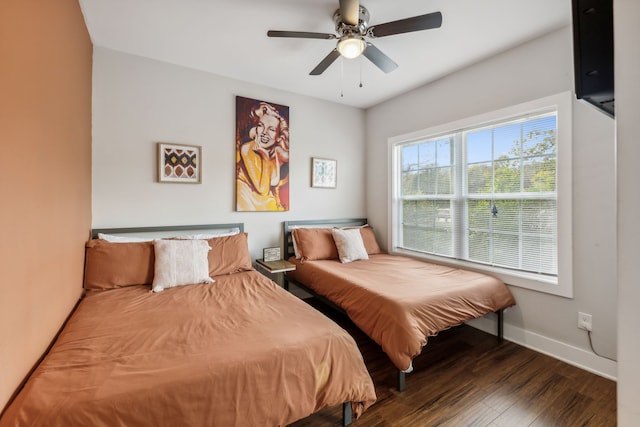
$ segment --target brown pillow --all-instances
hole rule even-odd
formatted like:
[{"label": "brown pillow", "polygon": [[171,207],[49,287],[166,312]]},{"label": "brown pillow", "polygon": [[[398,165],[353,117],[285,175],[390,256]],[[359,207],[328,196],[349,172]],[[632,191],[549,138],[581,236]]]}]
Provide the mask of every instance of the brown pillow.
[{"label": "brown pillow", "polygon": [[99,239],[87,241],[86,250],[84,289],[102,290],[134,285],[149,285],[153,282],[154,266],[154,255],[153,242],[136,242],[114,243]]},{"label": "brown pillow", "polygon": [[369,226],[359,228],[361,233],[363,242],[368,255],[378,254],[383,253],[377,242],[373,228]]},{"label": "brown pillow", "polygon": [[300,256],[302,260],[315,260],[338,259],[338,252],[330,228],[297,228],[292,231]]},{"label": "brown pillow", "polygon": [[252,263],[248,248],[248,233],[240,233],[235,235],[219,237],[208,239],[209,245],[211,249],[208,254],[209,270],[209,276],[214,276],[230,274],[242,271],[252,270]]}]

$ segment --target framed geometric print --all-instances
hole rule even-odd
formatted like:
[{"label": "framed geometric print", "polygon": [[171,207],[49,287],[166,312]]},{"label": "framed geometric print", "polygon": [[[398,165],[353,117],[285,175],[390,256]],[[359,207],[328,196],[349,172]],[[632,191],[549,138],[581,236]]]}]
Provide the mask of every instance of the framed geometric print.
[{"label": "framed geometric print", "polygon": [[169,143],[157,143],[158,155],[158,182],[165,183],[193,183],[197,184],[201,183],[201,147],[199,146]]}]

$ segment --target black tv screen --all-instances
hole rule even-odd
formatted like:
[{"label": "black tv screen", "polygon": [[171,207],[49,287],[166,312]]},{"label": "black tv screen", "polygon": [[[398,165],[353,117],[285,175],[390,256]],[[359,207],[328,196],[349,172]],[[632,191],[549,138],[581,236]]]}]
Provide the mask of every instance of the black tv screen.
[{"label": "black tv screen", "polygon": [[575,89],[577,98],[582,99],[594,105],[612,117],[615,115],[614,78],[613,11],[613,0],[572,0]]}]

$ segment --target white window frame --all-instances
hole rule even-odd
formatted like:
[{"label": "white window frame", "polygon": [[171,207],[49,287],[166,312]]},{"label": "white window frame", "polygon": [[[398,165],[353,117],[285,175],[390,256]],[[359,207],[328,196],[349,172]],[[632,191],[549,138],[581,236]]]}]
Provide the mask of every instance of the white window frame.
[{"label": "white window frame", "polygon": [[[511,285],[573,299],[572,220],[572,98],[571,91],[558,94],[483,114],[393,137],[388,139],[388,176],[390,200],[388,206],[388,249],[389,253],[409,256],[490,274]],[[444,134],[451,134],[470,127],[479,127],[500,121],[520,118],[520,117],[548,111],[554,108],[557,112],[557,144],[556,148],[557,174],[557,208],[558,270],[557,276],[542,275],[421,253],[398,247],[400,206],[400,148],[404,144],[432,139]]]}]

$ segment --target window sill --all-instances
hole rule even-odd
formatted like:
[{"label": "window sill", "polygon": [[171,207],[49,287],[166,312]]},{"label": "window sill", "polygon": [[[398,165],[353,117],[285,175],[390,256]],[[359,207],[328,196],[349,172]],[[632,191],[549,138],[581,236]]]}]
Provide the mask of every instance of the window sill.
[{"label": "window sill", "polygon": [[432,262],[457,268],[461,268],[490,275],[502,280],[505,284],[522,288],[550,294],[567,298],[572,298],[573,296],[571,284],[561,286],[557,277],[543,276],[532,273],[514,271],[507,269],[443,257],[434,256],[396,247],[389,252],[392,254],[406,256],[420,260]]}]

